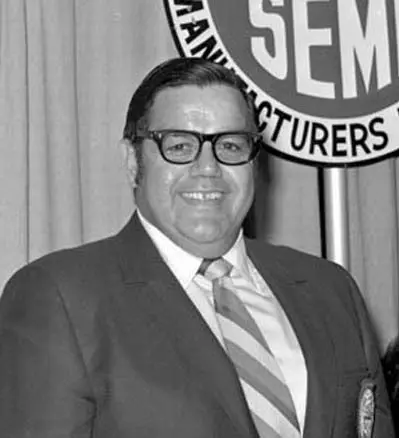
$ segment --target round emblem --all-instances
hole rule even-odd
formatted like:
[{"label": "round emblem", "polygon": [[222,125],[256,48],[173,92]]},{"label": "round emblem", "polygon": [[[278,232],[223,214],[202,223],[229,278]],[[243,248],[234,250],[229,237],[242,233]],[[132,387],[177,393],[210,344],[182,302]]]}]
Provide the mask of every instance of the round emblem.
[{"label": "round emblem", "polygon": [[291,160],[319,166],[357,166],[371,163],[396,154],[399,148],[399,2],[394,0],[205,0],[164,0],[167,16],[176,44],[181,55],[207,58],[234,70],[246,83],[248,91],[253,94],[257,106],[259,123],[270,151]]}]

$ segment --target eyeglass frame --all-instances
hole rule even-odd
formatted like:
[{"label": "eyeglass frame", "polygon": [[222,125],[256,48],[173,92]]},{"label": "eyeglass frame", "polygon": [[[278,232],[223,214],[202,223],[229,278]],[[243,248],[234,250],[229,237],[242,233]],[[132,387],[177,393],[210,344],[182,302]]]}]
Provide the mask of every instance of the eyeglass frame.
[{"label": "eyeglass frame", "polygon": [[[136,134],[133,140],[140,139],[152,139],[156,144],[162,157],[166,162],[177,165],[186,165],[195,162],[201,154],[204,143],[207,141],[211,143],[213,155],[218,163],[229,166],[234,166],[246,164],[255,159],[259,152],[262,134],[255,132],[241,130],[237,131],[226,131],[208,134],[202,133],[201,132],[188,130],[163,129],[161,130],[147,130],[140,134]],[[228,163],[220,160],[215,151],[217,141],[221,136],[228,135],[243,135],[250,136],[252,143],[252,150],[247,160],[234,163]],[[165,156],[162,146],[162,142],[165,135],[174,133],[177,134],[191,134],[199,140],[198,150],[194,158],[188,161],[178,162],[171,160]]]}]

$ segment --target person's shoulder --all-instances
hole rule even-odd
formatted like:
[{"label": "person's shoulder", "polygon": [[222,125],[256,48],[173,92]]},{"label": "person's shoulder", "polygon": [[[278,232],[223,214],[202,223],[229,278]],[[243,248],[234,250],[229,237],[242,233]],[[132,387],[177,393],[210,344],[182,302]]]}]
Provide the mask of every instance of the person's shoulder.
[{"label": "person's shoulder", "polygon": [[270,271],[278,273],[280,277],[288,279],[295,282],[305,282],[310,286],[310,290],[315,291],[319,297],[323,297],[327,302],[336,301],[343,303],[345,307],[349,306],[352,307],[354,303],[362,300],[357,283],[347,269],[336,263],[319,256],[311,254],[288,246],[280,245],[275,245],[263,242],[250,242],[247,246],[252,254],[257,254],[257,258],[258,262],[268,264]]},{"label": "person's shoulder", "polygon": [[103,239],[73,247],[57,250],[29,262],[14,273],[7,282],[5,289],[12,287],[33,289],[36,286],[48,287],[53,286],[77,290],[81,284],[98,284],[101,278],[109,276],[111,271],[115,269],[115,237],[108,237]]},{"label": "person's shoulder", "polygon": [[98,264],[102,264],[113,255],[114,251],[113,247],[114,245],[115,237],[111,236],[95,241],[86,243],[76,246],[62,249],[54,251],[34,260],[26,266],[29,267],[41,268],[47,270],[58,270],[67,268],[72,269],[89,268]]},{"label": "person's shoulder", "polygon": [[270,272],[275,273],[281,278],[287,279],[291,282],[305,284],[308,295],[324,309],[339,318],[344,314],[349,315],[353,322],[353,327],[369,325],[367,313],[363,297],[355,280],[348,270],[337,263],[326,259],[291,247],[268,244],[263,243],[263,251],[261,243],[254,243],[258,248],[258,253],[262,258],[261,263],[266,263]]},{"label": "person's shoulder", "polygon": [[259,240],[247,240],[247,246],[255,250],[257,254],[263,254],[265,258],[272,259],[276,263],[285,268],[287,271],[304,275],[308,274],[313,275],[316,273],[321,273],[336,276],[336,275],[345,277],[349,276],[348,272],[340,265],[321,256],[309,253],[299,249],[284,245],[277,245]]}]

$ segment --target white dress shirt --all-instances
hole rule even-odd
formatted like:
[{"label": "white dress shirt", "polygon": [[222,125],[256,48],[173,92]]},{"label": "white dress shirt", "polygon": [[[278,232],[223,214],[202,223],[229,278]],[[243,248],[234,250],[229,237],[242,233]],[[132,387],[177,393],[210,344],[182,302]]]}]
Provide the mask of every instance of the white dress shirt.
[{"label": "white dress shirt", "polygon": [[[239,295],[259,327],[276,359],[279,364],[294,402],[302,435],[304,427],[307,391],[307,371],[305,361],[298,340],[288,319],[283,309],[264,280],[260,275],[247,255],[242,230],[241,230],[235,244],[223,257],[233,265],[231,277],[234,285],[240,275],[253,285],[253,292],[239,293]],[[198,277],[193,281],[201,264],[202,259],[187,252],[175,244],[157,228],[148,222],[137,209],[138,216],[144,228],[154,243],[163,259],[175,276],[213,333],[225,349],[224,343],[214,308],[212,293],[205,294],[198,281]]]}]

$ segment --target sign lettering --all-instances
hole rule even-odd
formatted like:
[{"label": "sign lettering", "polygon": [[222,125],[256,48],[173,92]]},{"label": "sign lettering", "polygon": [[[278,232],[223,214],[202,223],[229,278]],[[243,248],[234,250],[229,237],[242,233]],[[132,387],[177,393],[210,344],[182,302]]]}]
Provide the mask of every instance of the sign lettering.
[{"label": "sign lettering", "polygon": [[247,85],[248,92],[252,94],[255,100],[259,125],[269,150],[278,156],[316,166],[357,166],[371,163],[396,154],[399,146],[398,114],[399,86],[399,0],[207,0],[163,0],[172,32],[181,55],[205,58],[224,65],[237,73]]}]

